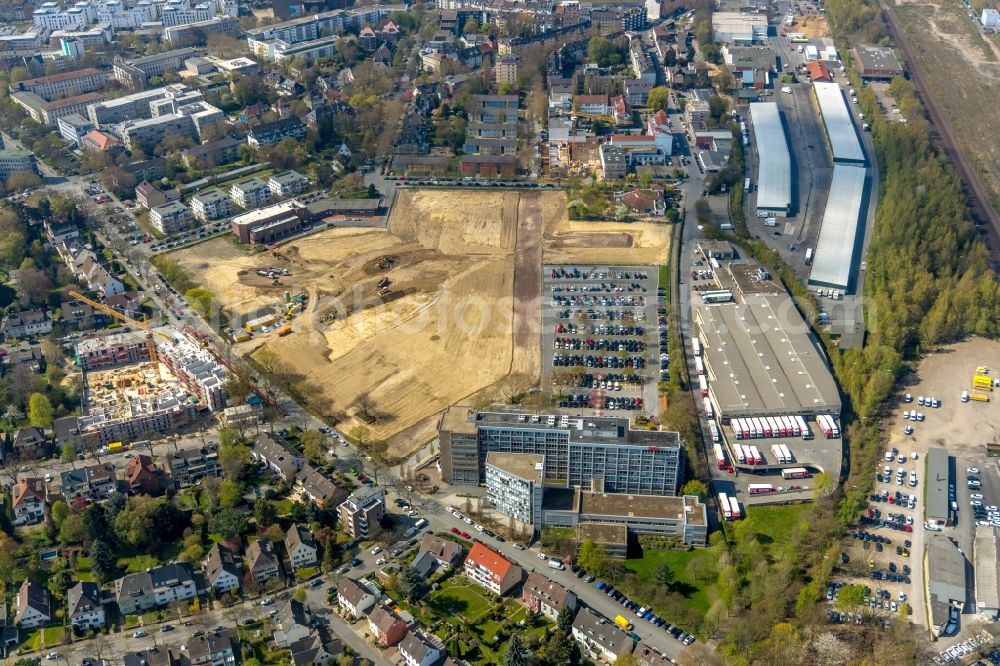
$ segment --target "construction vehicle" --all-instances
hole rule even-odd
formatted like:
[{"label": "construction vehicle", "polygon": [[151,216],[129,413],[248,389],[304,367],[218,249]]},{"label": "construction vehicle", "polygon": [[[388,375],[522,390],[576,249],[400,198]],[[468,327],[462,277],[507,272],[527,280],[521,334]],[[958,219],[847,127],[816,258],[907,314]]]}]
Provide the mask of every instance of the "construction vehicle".
[{"label": "construction vehicle", "polygon": [[978,374],[973,377],[973,388],[978,390],[989,391],[993,391],[993,382],[991,377],[987,375]]},{"label": "construction vehicle", "polygon": [[[72,297],[85,303],[95,309],[114,318],[134,326],[145,332],[150,364],[157,384],[162,380],[159,365],[159,361],[151,328],[149,323],[145,318],[141,321],[135,320],[103,304],[93,300],[71,289],[68,294]],[[169,340],[168,336],[159,335]]]},{"label": "construction vehicle", "polygon": [[290,324],[286,324],[277,330],[276,332],[278,336],[284,336],[289,334],[292,332],[292,328]]},{"label": "construction vehicle", "polygon": [[970,393],[970,399],[974,401],[987,402],[989,401],[989,395],[986,393],[974,390],[974,391]]}]

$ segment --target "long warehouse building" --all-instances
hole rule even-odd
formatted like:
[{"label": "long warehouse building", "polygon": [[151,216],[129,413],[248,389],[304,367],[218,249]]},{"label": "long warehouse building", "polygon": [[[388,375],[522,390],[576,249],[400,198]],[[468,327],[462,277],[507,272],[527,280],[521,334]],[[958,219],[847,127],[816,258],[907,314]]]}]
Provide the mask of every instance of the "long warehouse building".
[{"label": "long warehouse building", "polygon": [[757,211],[787,215],[791,206],[791,162],[785,134],[777,103],[772,102],[750,104],[750,113],[758,154],[758,171],[756,205]]},{"label": "long warehouse building", "polygon": [[867,210],[867,186],[866,169],[862,166],[835,164],[819,237],[817,243],[812,268],[808,282],[809,286],[830,287],[849,291],[852,287],[852,277],[855,273],[855,257],[864,236],[862,220]]},{"label": "long warehouse building", "polygon": [[721,419],[776,415],[811,417],[822,413],[839,418],[841,403],[838,391],[819,343],[813,338],[787,293],[749,293],[743,295],[741,303],[696,306],[694,315],[699,337],[704,347],[703,358],[709,386],[709,398]]},{"label": "long warehouse building", "polygon": [[830,82],[815,82],[813,85],[821,116],[824,123],[834,164],[866,164],[866,158],[845,98],[839,84]]}]

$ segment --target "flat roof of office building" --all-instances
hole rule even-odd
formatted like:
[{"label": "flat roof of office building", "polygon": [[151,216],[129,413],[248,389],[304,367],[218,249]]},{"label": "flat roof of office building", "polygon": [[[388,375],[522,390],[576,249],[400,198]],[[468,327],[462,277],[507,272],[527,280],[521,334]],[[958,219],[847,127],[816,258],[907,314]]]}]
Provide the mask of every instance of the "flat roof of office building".
[{"label": "flat roof of office building", "polygon": [[825,127],[834,162],[865,164],[866,158],[842,90],[839,84],[830,82],[815,82],[813,85],[820,111]]},{"label": "flat roof of office building", "polygon": [[235,225],[243,225],[259,223],[262,220],[294,214],[298,210],[303,208],[302,204],[296,200],[290,200],[259,209],[247,212],[232,218],[231,222]]},{"label": "flat roof of office building", "polygon": [[542,482],[544,474],[544,455],[535,454],[488,452],[485,462],[487,466],[492,466],[504,471],[521,479],[529,480],[538,483]]},{"label": "flat roof of office building", "polygon": [[777,103],[771,102],[762,102],[749,104],[752,125],[759,157],[756,206],[760,210],[787,212],[791,204],[791,163],[783,125]]},{"label": "flat roof of office building", "polygon": [[456,405],[447,409],[441,420],[441,428],[451,432],[475,433],[477,428],[492,427],[508,427],[522,429],[564,431],[569,433],[569,443],[599,443],[611,445],[663,446],[680,446],[680,438],[678,432],[632,429],[628,418],[597,416],[571,416],[563,414],[554,415],[513,412],[477,412],[466,405]]},{"label": "flat roof of office building", "polygon": [[864,70],[895,71],[902,73],[903,68],[892,49],[885,47],[865,45],[855,47],[856,55]]},{"label": "flat roof of office building", "polygon": [[851,279],[855,254],[860,237],[858,233],[861,223],[866,190],[866,169],[860,165],[854,166],[842,164],[835,164],[821,228],[814,255],[813,264],[808,282],[812,285],[848,289]]},{"label": "flat roof of office building", "polygon": [[627,544],[628,538],[628,526],[623,523],[613,523],[586,522],[577,524],[578,537],[581,542],[588,539],[600,544],[620,544],[623,548]]},{"label": "flat roof of office building", "polygon": [[840,414],[841,401],[824,354],[787,294],[746,294],[741,303],[696,306],[695,318],[703,345],[710,390],[718,409],[727,417],[757,414]]}]

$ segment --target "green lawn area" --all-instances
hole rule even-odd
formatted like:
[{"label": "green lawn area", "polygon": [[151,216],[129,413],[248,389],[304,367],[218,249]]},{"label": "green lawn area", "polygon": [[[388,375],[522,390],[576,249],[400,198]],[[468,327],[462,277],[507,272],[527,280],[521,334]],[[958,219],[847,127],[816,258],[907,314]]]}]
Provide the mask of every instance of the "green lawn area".
[{"label": "green lawn area", "polygon": [[75,576],[79,582],[96,582],[92,571],[92,560],[88,557],[82,556],[78,556],[75,560],[76,569]]},{"label": "green lawn area", "polygon": [[[694,616],[703,618],[719,594],[716,586],[719,551],[716,547],[688,551],[674,550],[646,550],[642,559],[625,560],[624,565],[626,570],[634,574],[641,584],[640,589],[633,597],[638,603],[650,603],[654,598],[655,591],[654,572],[659,565],[666,564],[674,575],[674,591],[680,593],[684,600],[682,605]],[[728,530],[730,539],[735,534],[754,534],[763,551],[774,557],[787,541],[787,536],[797,530],[804,513],[810,509],[806,503],[780,506],[748,507],[746,519],[730,526]],[[672,622],[679,623],[683,618],[669,617]],[[692,626],[685,626],[685,630],[697,630]]]},{"label": "green lawn area", "polygon": [[787,540],[787,538],[802,520],[802,515],[809,510],[809,506],[803,503],[798,504],[775,506],[747,507],[746,511],[747,517],[745,522],[749,523],[750,529],[760,535],[767,535],[775,544]]},{"label": "green lawn area", "polygon": [[686,575],[687,568],[692,560],[703,558],[711,561],[715,561],[715,553],[705,550],[695,550],[689,551],[657,550],[647,551],[642,559],[628,560],[624,562],[626,570],[633,572],[640,582],[652,582],[655,569],[662,564],[669,566],[678,583],[689,585],[696,590],[686,597],[688,604],[702,613],[706,613],[711,604],[706,589],[698,588],[698,582]]},{"label": "green lawn area", "polygon": [[313,577],[319,572],[319,567],[304,567],[296,570],[295,573],[297,580],[303,581]]},{"label": "green lawn area", "polygon": [[144,626],[154,624],[160,621],[160,614],[157,610],[153,610],[146,613],[142,614],[142,622]]},{"label": "green lawn area", "polygon": [[125,573],[139,573],[159,565],[158,561],[154,556],[147,554],[140,554],[127,558],[122,558],[118,560],[118,564],[119,568],[124,568]]},{"label": "green lawn area", "polygon": [[490,602],[473,585],[462,579],[456,577],[434,592],[430,598],[432,606],[444,616],[453,616],[460,615],[470,622],[474,622],[489,610]]},{"label": "green lawn area", "polygon": [[286,497],[282,499],[274,502],[275,509],[278,516],[286,516],[291,514],[292,508],[292,501]]},{"label": "green lawn area", "polygon": [[125,620],[124,625],[126,629],[131,629],[139,626],[139,620],[138,616],[133,615],[125,616]]},{"label": "green lawn area", "polygon": [[41,630],[45,647],[49,647],[61,644],[64,642],[65,629],[63,626],[55,626],[53,627],[46,627]]},{"label": "green lawn area", "polygon": [[22,642],[20,647],[26,651],[29,650],[37,650],[41,649],[41,638],[42,634],[41,630],[37,630],[27,634],[27,635]]}]

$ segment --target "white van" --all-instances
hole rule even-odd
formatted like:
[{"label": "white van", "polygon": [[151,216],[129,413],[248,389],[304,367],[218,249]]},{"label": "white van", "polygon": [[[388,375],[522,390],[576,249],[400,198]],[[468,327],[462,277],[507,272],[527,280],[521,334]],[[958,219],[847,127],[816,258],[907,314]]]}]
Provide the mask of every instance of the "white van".
[{"label": "white van", "polygon": [[776,218],[772,217],[767,217],[764,223],[764,226],[769,227],[778,227],[777,223]]},{"label": "white van", "polygon": [[548,564],[549,568],[560,570],[564,570],[565,567],[562,561],[555,559],[549,559]]},{"label": "white van", "polygon": [[963,390],[961,394],[961,402],[965,403],[969,401],[969,394],[967,390]]}]

